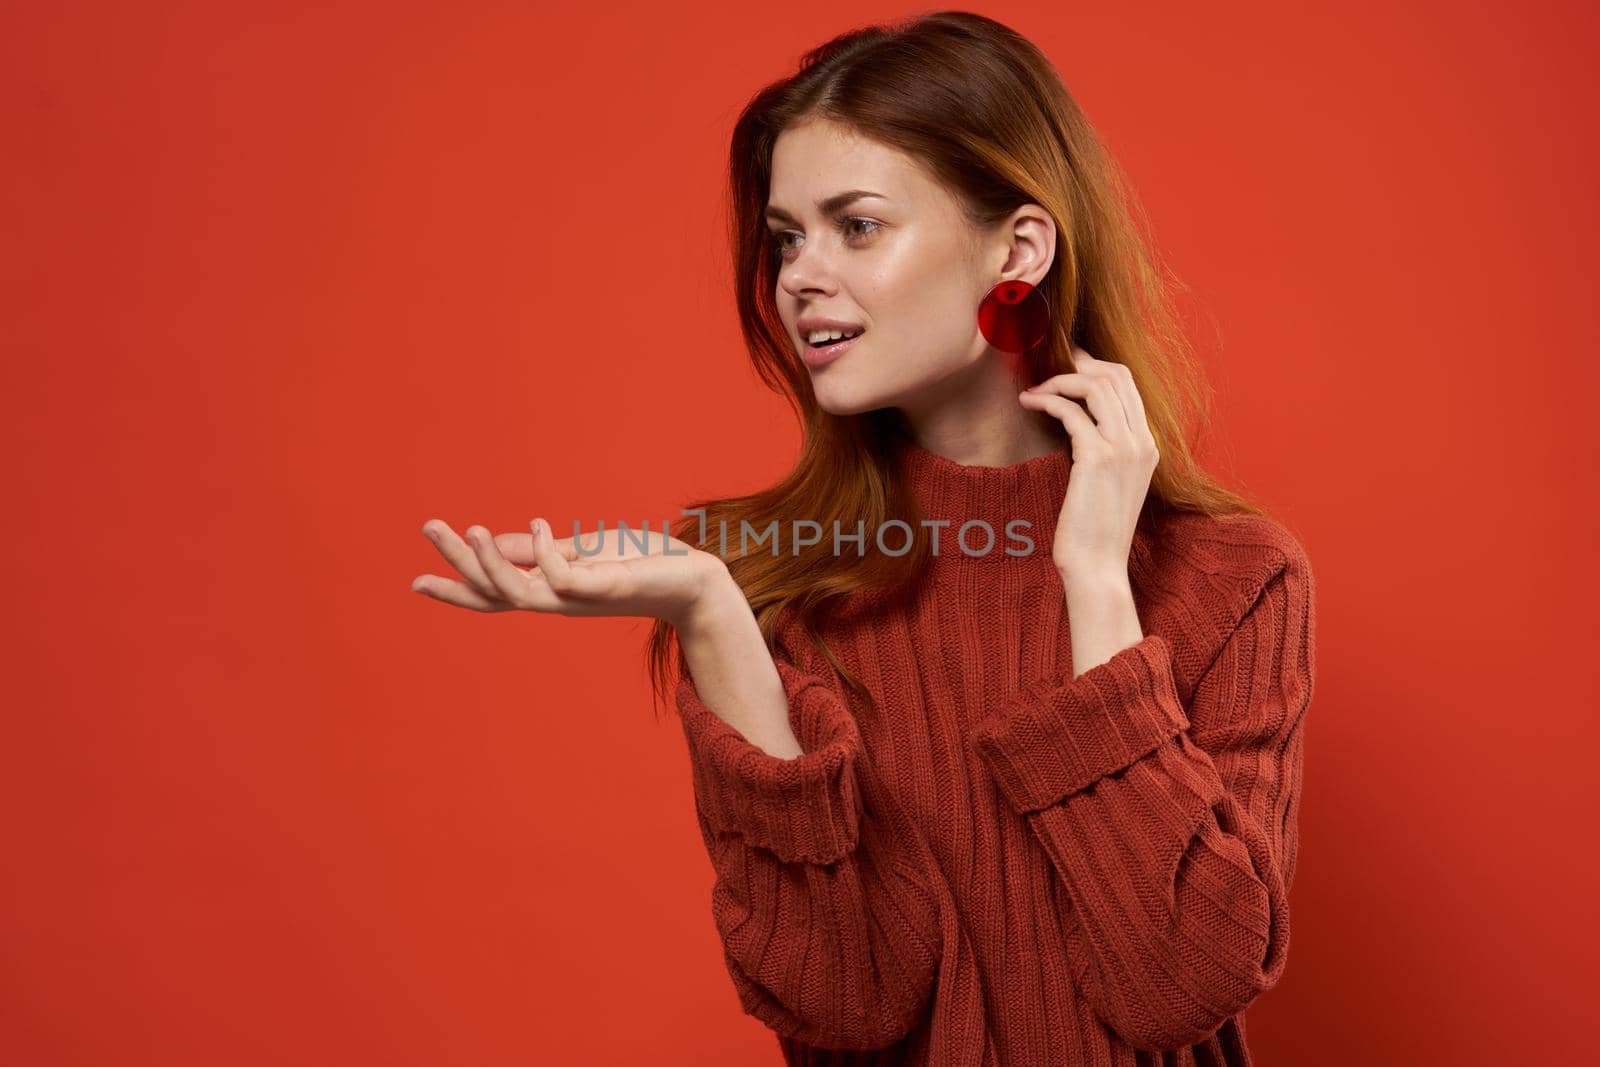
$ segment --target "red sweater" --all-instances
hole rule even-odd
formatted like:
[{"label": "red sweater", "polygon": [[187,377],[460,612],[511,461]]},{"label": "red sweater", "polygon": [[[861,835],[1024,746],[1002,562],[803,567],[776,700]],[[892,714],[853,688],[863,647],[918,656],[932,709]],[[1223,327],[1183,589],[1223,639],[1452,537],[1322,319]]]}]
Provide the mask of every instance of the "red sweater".
[{"label": "red sweater", "polygon": [[[975,1067],[1249,1063],[1242,1011],[1283,976],[1289,937],[1288,889],[1294,872],[1305,718],[1314,678],[1314,584],[1303,547],[1276,522],[1180,514],[1135,537],[1128,570],[1145,638],[1074,679],[1066,597],[1049,552],[1071,467],[1065,450],[1006,467],[963,466],[912,444],[895,458],[930,519],[947,519],[933,571],[910,605],[887,609],[871,593],[853,597],[820,634],[870,690],[883,714],[856,719],[857,702],[798,628],[784,621],[773,649],[803,756],[771,757],[707,708],[685,672],[675,694],[688,745],[697,815],[715,874],[710,907],[741,1007],[775,1031],[786,1064]],[[977,517],[995,529],[996,550],[969,557],[950,540],[963,522]],[[1006,556],[1008,521],[1029,519],[1032,555]],[[965,542],[976,553],[985,539],[975,526]]]}]

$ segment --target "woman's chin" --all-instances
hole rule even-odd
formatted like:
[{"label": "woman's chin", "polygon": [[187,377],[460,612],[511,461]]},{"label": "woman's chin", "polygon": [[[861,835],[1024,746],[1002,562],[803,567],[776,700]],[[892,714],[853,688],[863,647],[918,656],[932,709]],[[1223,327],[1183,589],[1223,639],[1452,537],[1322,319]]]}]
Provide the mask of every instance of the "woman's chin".
[{"label": "woman's chin", "polygon": [[813,392],[819,408],[831,415],[840,416],[856,415],[885,406],[859,390],[851,388],[844,383],[829,381],[813,380]]}]

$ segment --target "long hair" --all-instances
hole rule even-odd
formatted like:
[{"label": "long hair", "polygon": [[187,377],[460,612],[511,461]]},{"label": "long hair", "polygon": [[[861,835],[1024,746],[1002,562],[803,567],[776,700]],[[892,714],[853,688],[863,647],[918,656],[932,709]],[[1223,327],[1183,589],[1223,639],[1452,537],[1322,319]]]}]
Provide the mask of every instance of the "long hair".
[{"label": "long hair", "polygon": [[[871,707],[871,696],[816,635],[821,615],[845,596],[868,589],[897,595],[914,587],[932,558],[920,539],[899,556],[873,550],[874,531],[893,518],[920,529],[915,499],[890,468],[894,444],[906,428],[896,408],[838,417],[820,409],[776,306],[777,266],[764,220],[774,144],[782,130],[818,117],[904,152],[930,169],[977,228],[993,227],[1022,205],[1035,203],[1051,214],[1057,229],[1057,255],[1039,285],[1051,309],[1050,334],[1022,358],[1032,382],[1072,370],[1071,347],[1126,366],[1135,380],[1160,457],[1139,523],[1148,525],[1159,511],[1187,510],[1219,517],[1266,514],[1261,506],[1224,487],[1197,464],[1192,447],[1208,426],[1210,397],[1170,300],[1167,278],[1137,197],[1047,58],[1029,40],[997,21],[965,11],[941,11],[847,32],[805,53],[795,74],[762,88],[738,116],[729,148],[729,237],[733,252],[735,301],[746,346],[760,379],[790,402],[803,428],[803,449],[792,471],[777,484],[749,495],[692,502],[704,515],[673,523],[672,535],[722,558],[748,600],[770,649],[781,618],[791,616],[844,680]],[[826,531],[867,532],[863,554],[833,553],[831,532],[811,552],[742,550],[741,530],[766,531],[775,519],[781,532],[809,519]],[[682,651],[674,626],[658,619],[644,648],[655,699],[667,701]]]}]

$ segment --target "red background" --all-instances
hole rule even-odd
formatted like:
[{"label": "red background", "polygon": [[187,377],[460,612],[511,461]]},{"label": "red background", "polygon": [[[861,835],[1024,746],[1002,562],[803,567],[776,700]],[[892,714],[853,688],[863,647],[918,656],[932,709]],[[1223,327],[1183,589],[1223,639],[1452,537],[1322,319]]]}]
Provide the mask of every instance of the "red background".
[{"label": "red background", "polygon": [[[415,574],[450,572],[418,530],[428,517],[504,530],[668,516],[695,494],[744,492],[781,474],[798,443],[784,407],[747,369],[731,308],[720,199],[726,137],[740,103],[827,35],[905,9],[824,2],[797,6],[234,4],[12,4],[0,33],[5,138],[3,275],[9,564],[0,902],[0,1057],[15,1064],[253,1064],[776,1063],[771,1035],[738,1010],[709,915],[710,868],[696,833],[680,729],[653,721],[639,655],[643,621],[467,613],[409,592]],[[1594,994],[1594,642],[1595,102],[1592,7],[1495,3],[1386,5],[1381,13],[1162,3],[1091,17],[1046,4],[976,5],[1039,42],[1129,170],[1176,272],[1220,398],[1218,466],[1264,496],[1307,544],[1319,579],[1319,679],[1310,722],[1290,968],[1247,1017],[1263,1065],[1543,1062],[1580,1045]]]}]

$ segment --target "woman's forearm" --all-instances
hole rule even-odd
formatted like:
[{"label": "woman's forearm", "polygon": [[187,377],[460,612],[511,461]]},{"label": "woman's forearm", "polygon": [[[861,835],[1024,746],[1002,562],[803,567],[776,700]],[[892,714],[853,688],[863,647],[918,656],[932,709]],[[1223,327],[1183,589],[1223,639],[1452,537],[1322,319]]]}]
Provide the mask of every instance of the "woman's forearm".
[{"label": "woman's forearm", "polygon": [[1139,643],[1144,637],[1127,572],[1080,571],[1073,575],[1063,574],[1072,646],[1073,677],[1079,676],[1096,666],[1106,663],[1118,652]]},{"label": "woman's forearm", "polygon": [[701,701],[755,746],[776,757],[790,760],[803,752],[789,722],[787,696],[752,609],[742,591],[730,576],[722,576],[713,581],[678,627],[684,658]]}]

